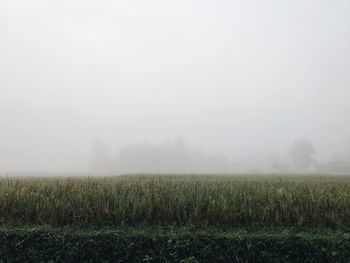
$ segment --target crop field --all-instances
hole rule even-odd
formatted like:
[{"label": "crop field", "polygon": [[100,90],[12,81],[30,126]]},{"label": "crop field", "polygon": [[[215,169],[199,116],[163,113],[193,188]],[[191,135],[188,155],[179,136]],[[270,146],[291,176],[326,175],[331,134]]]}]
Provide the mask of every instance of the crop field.
[{"label": "crop field", "polygon": [[272,176],[180,175],[130,175],[109,177],[13,177],[0,179],[0,262],[282,262],[350,262],[350,177],[342,176]]},{"label": "crop field", "polygon": [[350,177],[264,177],[252,176],[248,177],[214,176],[145,176],[126,176],[99,178],[95,177],[87,178],[30,178],[0,179],[0,219],[2,224],[21,225],[36,225],[41,224],[57,226],[69,225],[86,226],[135,226],[162,225],[234,227],[247,226],[274,226],[299,227],[306,226],[319,227],[350,226]]}]

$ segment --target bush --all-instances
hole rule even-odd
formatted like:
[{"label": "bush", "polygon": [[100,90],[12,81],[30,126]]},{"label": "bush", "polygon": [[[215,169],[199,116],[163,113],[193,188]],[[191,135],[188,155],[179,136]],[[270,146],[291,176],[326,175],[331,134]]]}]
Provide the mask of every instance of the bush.
[{"label": "bush", "polygon": [[134,262],[349,262],[350,256],[350,234],[345,231],[338,231],[294,232],[290,230],[264,230],[254,231],[232,230],[228,231],[218,230],[199,230],[184,228],[162,228],[136,229],[130,228],[115,230],[92,230],[40,228],[36,229],[4,229],[0,231],[0,262]]}]

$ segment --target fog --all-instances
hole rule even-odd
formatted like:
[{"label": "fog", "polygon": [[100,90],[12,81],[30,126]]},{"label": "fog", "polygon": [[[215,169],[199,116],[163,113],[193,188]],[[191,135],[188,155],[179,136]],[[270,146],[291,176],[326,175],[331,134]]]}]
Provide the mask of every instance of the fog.
[{"label": "fog", "polygon": [[90,0],[30,1],[0,0],[0,173],[12,172],[95,173],[159,172],[163,173],[280,172],[309,172],[350,173],[350,2],[346,0],[268,0],[264,1],[200,0],[132,0],[124,1]]}]

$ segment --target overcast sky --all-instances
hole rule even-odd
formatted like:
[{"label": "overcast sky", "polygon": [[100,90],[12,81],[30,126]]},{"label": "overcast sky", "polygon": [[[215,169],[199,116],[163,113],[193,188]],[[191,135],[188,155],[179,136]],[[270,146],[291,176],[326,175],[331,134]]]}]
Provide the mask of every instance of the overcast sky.
[{"label": "overcast sky", "polygon": [[329,159],[333,154],[350,152],[350,1],[346,0],[240,0],[143,0],[108,1],[104,0],[82,0],[32,1],[0,0],[0,170],[85,171],[88,167],[92,144],[96,140],[104,140],[115,153],[129,143],[158,143],[181,136],[188,144],[201,148],[204,152],[224,154],[230,158],[238,158],[266,152],[284,152],[297,138],[307,138],[313,142],[319,159]]}]

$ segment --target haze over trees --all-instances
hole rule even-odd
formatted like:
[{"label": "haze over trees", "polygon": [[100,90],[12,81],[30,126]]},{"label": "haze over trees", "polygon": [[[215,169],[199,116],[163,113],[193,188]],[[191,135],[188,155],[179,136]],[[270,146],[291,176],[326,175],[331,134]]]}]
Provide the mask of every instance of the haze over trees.
[{"label": "haze over trees", "polygon": [[92,147],[92,152],[90,164],[91,171],[98,173],[208,173],[316,173],[324,173],[345,174],[350,172],[350,158],[346,158],[346,155],[340,155],[330,160],[325,161],[316,159],[316,151],[314,145],[310,140],[304,139],[300,139],[296,140],[283,152],[272,154],[265,153],[260,155],[250,156],[243,158],[233,159],[221,154],[204,153],[201,149],[188,145],[182,137],[177,139],[169,140],[159,144],[139,143],[128,144],[119,151],[113,151],[106,142],[99,140],[95,141]]},{"label": "haze over trees", "polygon": [[304,139],[300,139],[296,141],[295,141],[293,145],[290,147],[289,152],[289,157],[291,158],[294,169],[298,172],[305,172],[309,171],[315,160],[314,159],[315,152],[314,145],[308,140]]},{"label": "haze over trees", "polygon": [[[159,170],[179,171],[208,169],[220,171],[227,170],[227,166],[234,171],[259,171],[263,172],[304,170],[347,171],[348,158],[333,159],[334,155],[347,155],[350,151],[350,125],[348,119],[350,112],[350,15],[350,0],[291,1],[269,0],[264,1],[198,0],[153,0],[109,1],[105,0],[17,1],[0,1],[0,173],[23,171],[66,173],[88,173],[91,166],[102,168],[102,172],[119,168],[123,170],[144,168],[150,171],[155,169],[153,159],[158,158]],[[297,138],[305,138],[314,144],[317,155],[293,156],[288,154],[288,149]],[[178,145],[164,146],[162,141],[179,136],[185,138],[188,143],[183,149]],[[97,138],[104,140],[110,153],[101,145],[92,150],[91,143]],[[201,148],[200,152],[192,151],[191,145]],[[95,157],[91,157],[91,151],[97,153]]]},{"label": "haze over trees", "polygon": [[218,154],[203,154],[200,149],[193,148],[187,145],[183,139],[179,138],[174,140],[169,141],[159,144],[127,144],[119,153],[114,156],[108,151],[105,143],[96,142],[93,147],[93,158],[91,164],[92,168],[97,172],[142,173],[206,173],[227,172],[232,171],[230,161],[226,156]]}]

